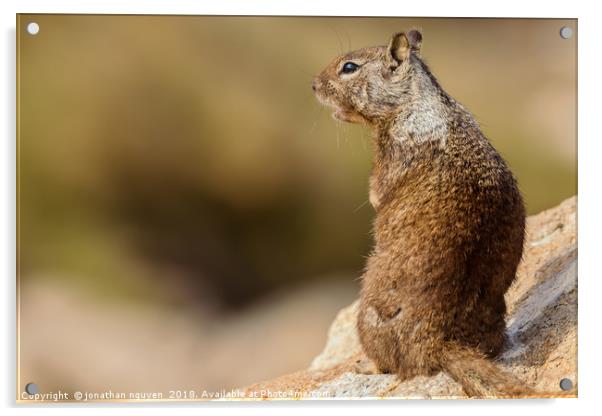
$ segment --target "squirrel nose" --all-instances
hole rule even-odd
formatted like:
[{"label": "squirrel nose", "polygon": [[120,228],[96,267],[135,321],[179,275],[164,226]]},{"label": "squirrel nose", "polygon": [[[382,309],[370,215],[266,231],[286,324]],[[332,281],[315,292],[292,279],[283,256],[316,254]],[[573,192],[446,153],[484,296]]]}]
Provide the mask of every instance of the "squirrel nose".
[{"label": "squirrel nose", "polygon": [[315,78],[312,82],[312,90],[315,92],[317,89],[317,84]]}]

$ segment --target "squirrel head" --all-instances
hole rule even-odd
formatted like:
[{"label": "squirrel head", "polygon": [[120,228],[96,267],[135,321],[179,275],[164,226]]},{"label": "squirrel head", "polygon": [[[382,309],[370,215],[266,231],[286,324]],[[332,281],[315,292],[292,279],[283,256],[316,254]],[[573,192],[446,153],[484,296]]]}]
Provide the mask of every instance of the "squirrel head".
[{"label": "squirrel head", "polygon": [[422,36],[418,30],[412,30],[406,33],[402,32],[393,35],[387,46],[371,47],[357,50],[335,58],[312,82],[312,88],[320,102],[334,108],[333,117],[342,121],[357,123],[375,124],[393,118],[399,111],[410,91],[413,68],[412,62],[419,56]]}]

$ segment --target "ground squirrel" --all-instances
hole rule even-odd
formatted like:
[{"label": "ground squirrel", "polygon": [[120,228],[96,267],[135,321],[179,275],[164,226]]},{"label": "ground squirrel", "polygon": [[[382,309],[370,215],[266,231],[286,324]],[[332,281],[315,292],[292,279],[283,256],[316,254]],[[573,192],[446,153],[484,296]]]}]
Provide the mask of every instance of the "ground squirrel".
[{"label": "ground squirrel", "polygon": [[418,30],[394,34],[387,46],[365,48],[338,57],[313,80],[312,87],[320,102],[334,108],[334,117],[342,121],[367,124],[374,130],[375,156],[370,181],[370,201],[376,212],[373,228],[375,243],[363,276],[357,327],[364,352],[382,372],[396,373],[402,381],[418,375],[432,375],[443,370],[460,383],[467,395],[483,397],[528,395],[532,391],[513,376],[501,370],[492,360],[501,353],[505,343],[505,293],[514,279],[523,248],[525,217],[524,204],[513,175],[501,157],[485,137],[471,114],[444,91],[420,56],[422,36]]}]

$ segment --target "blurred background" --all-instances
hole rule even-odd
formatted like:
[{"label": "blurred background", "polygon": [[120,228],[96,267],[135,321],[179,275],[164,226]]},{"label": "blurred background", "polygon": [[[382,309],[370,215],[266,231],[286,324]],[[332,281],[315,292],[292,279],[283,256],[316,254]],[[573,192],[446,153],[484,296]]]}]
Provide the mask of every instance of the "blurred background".
[{"label": "blurred background", "polygon": [[[356,298],[363,264],[371,246],[370,225],[373,212],[367,201],[367,183],[371,160],[370,132],[362,126],[340,124],[313,98],[310,79],[340,53],[367,46],[386,44],[393,32],[413,28],[423,29],[423,56],[446,90],[470,109],[517,176],[530,214],[537,213],[576,193],[576,35],[566,41],[559,36],[561,26],[577,29],[575,20],[142,16],[20,15],[18,19],[18,133],[20,325],[20,385],[35,381],[42,391],[151,391],[234,388],[306,367],[325,344],[327,329],[339,309]],[[29,22],[38,22],[41,31],[33,37],[25,29]]]}]

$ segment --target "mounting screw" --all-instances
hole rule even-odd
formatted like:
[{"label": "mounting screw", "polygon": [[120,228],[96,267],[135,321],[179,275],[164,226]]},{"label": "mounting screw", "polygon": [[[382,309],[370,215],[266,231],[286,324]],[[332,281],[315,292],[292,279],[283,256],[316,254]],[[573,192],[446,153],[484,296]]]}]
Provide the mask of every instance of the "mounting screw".
[{"label": "mounting screw", "polygon": [[559,384],[561,389],[565,391],[571,390],[573,388],[573,384],[571,380],[567,378],[562,378],[564,379],[561,379]]},{"label": "mounting screw", "polygon": [[26,28],[27,32],[31,35],[37,35],[40,29],[39,24],[35,22],[30,22],[27,26]]},{"label": "mounting screw", "polygon": [[568,39],[572,37],[573,33],[573,32],[572,28],[565,26],[560,29],[560,36],[564,39]]},{"label": "mounting screw", "polygon": [[39,389],[37,384],[33,383],[28,383],[25,387],[25,392],[29,394],[29,395],[33,395],[37,393],[38,393]]}]

